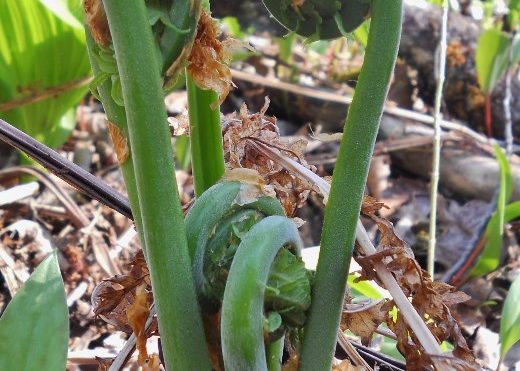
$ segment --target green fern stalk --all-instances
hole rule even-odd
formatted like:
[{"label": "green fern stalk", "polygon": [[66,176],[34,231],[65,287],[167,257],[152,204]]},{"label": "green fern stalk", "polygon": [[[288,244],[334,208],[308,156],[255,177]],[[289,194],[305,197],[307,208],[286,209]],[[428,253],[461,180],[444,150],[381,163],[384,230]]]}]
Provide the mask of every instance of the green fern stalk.
[{"label": "green fern stalk", "polygon": [[[96,87],[98,93],[101,100],[108,120],[112,123],[118,126],[124,136],[128,139],[128,126],[126,120],[126,115],[125,108],[116,104],[111,95],[112,82],[108,79]],[[131,152],[126,161],[119,164],[122,173],[131,207],[135,225],[138,231],[142,233],[142,220],[137,192],[136,179]],[[96,46],[89,29],[85,27],[87,45],[90,61],[94,76],[98,76],[101,72],[96,59],[93,55]],[[141,240],[141,245],[144,252],[146,254],[145,240]]]},{"label": "green fern stalk", "polygon": [[165,362],[168,369],[193,370],[211,370],[191,269],[182,213],[179,200],[174,172],[173,156],[167,124],[156,51],[144,1],[140,0],[105,0],[104,5],[109,23],[121,82],[136,182],[143,227],[141,237],[147,248],[147,255],[162,341]]},{"label": "green fern stalk", "polygon": [[389,84],[395,63],[400,37],[402,14],[402,0],[373,0],[371,7],[371,24],[364,62],[345,126],[332,181],[331,191],[326,209],[321,244],[321,250],[317,267],[310,314],[305,328],[301,359],[301,370],[307,371],[330,370],[345,292],[350,260],[355,239],[355,233],[370,162]]},{"label": "green fern stalk", "polygon": [[219,105],[213,110],[210,105],[218,103],[218,96],[216,92],[199,88],[186,72],[187,80],[188,102],[188,107],[190,126],[190,137],[193,179],[194,178],[195,193],[198,197],[207,189],[216,183],[223,176],[225,167],[222,140],[222,134]]}]

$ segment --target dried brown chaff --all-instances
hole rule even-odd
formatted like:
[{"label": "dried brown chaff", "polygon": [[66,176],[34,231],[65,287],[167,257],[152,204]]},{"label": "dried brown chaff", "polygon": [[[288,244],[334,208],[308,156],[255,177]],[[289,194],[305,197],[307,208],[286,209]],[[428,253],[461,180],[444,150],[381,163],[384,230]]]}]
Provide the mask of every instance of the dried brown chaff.
[{"label": "dried brown chaff", "polygon": [[223,134],[226,165],[229,169],[246,168],[256,170],[264,179],[266,185],[273,187],[288,216],[293,216],[296,209],[304,204],[310,192],[313,188],[312,184],[298,177],[293,176],[281,165],[261,154],[247,142],[256,141],[281,151],[297,161],[311,171],[316,172],[316,167],[307,164],[303,154],[308,142],[303,138],[291,141],[281,137],[277,127],[275,117],[265,116],[269,105],[269,100],[266,96],[265,103],[260,112],[251,114],[244,103],[239,112],[228,115],[223,119]]},{"label": "dried brown chaff", "polygon": [[105,47],[109,45],[111,41],[111,36],[107,19],[102,2],[101,0],[84,0],[83,5],[85,13],[87,23],[90,29],[92,35],[97,44]]},{"label": "dried brown chaff", "polygon": [[114,123],[107,119],[107,126],[110,137],[114,146],[119,165],[124,164],[128,158],[130,154],[130,148],[128,144],[128,141],[125,135],[118,125]]},{"label": "dried brown chaff", "polygon": [[204,329],[209,353],[213,371],[225,371],[224,364],[222,353],[220,330],[221,329],[220,324],[221,314],[222,313],[218,312],[213,314],[203,313],[203,319]]},{"label": "dried brown chaff", "polygon": [[188,58],[189,63],[187,69],[190,76],[199,87],[206,90],[215,90],[218,94],[218,102],[213,102],[211,108],[214,109],[224,101],[233,85],[231,78],[231,73],[228,66],[231,57],[230,52],[230,41],[221,41],[219,37],[221,33],[219,29],[218,24],[209,14],[203,11],[201,14],[197,28],[197,34],[190,54]]}]

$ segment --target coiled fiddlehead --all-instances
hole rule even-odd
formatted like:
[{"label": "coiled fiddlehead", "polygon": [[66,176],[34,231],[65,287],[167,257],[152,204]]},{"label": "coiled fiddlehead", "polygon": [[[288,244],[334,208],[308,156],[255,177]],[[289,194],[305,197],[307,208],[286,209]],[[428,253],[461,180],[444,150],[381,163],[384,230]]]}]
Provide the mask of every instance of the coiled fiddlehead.
[{"label": "coiled fiddlehead", "polygon": [[263,340],[263,302],[270,269],[280,249],[289,245],[297,255],[299,255],[301,244],[297,230],[293,222],[284,217],[276,216],[270,216],[257,223],[245,236],[238,248],[230,270],[223,300],[221,327],[222,347],[226,369],[237,370],[267,369],[267,365]]},{"label": "coiled fiddlehead", "polygon": [[276,349],[272,344],[278,342],[278,347],[284,343],[280,339],[287,330],[298,329],[303,326],[307,309],[310,305],[310,277],[299,257],[301,245],[296,225],[284,215],[283,208],[275,198],[262,195],[255,186],[234,181],[219,183],[207,190],[198,198],[185,219],[193,273],[199,301],[206,314],[217,313],[221,308],[221,339],[225,370],[267,369],[266,353],[265,348]]},{"label": "coiled fiddlehead", "polygon": [[287,29],[305,37],[309,37],[313,40],[324,39],[331,39],[339,37],[354,30],[365,20],[368,15],[371,1],[362,0],[262,0],[266,7],[277,20]]}]

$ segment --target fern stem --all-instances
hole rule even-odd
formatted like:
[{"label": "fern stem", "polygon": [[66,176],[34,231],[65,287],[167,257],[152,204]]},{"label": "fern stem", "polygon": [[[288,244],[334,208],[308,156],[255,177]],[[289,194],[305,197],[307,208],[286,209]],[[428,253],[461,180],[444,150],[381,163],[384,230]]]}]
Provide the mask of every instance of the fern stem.
[{"label": "fern stem", "polygon": [[373,0],[371,12],[372,16],[364,63],[359,78],[352,104],[349,110],[334,172],[330,195],[326,209],[321,244],[321,249],[317,268],[309,317],[305,328],[300,370],[330,370],[345,292],[348,271],[354,243],[357,224],[370,161],[389,84],[395,63],[400,37],[402,17],[402,0]]},{"label": "fern stem", "polygon": [[[127,125],[125,108],[117,105],[111,96],[112,82],[108,79],[96,88],[102,101],[103,107],[108,121],[118,126],[125,138],[128,138],[128,125]],[[137,190],[135,172],[132,160],[132,155],[130,152],[127,160],[119,164],[122,173],[131,207],[134,220],[137,230],[142,232],[142,221]],[[101,72],[97,62],[93,55],[95,43],[91,35],[90,30],[86,26],[86,39],[90,62],[95,77]],[[146,247],[144,239],[140,241],[146,257]]]},{"label": "fern stem", "polygon": [[146,243],[147,255],[162,341],[166,369],[195,370],[211,370],[199,308],[197,303],[183,219],[174,173],[173,156],[167,124],[158,63],[144,0],[104,0],[104,5],[110,28],[120,76],[128,126],[128,130],[136,177],[137,190],[143,225],[141,237]]},{"label": "fern stem", "polygon": [[211,90],[203,90],[196,85],[187,72],[186,74],[188,97],[188,107],[190,126],[190,137],[192,166],[192,170],[196,195],[199,196],[218,181],[224,173],[224,158],[222,140],[222,133],[219,107],[212,109],[210,105],[218,103],[218,97],[217,93]]}]

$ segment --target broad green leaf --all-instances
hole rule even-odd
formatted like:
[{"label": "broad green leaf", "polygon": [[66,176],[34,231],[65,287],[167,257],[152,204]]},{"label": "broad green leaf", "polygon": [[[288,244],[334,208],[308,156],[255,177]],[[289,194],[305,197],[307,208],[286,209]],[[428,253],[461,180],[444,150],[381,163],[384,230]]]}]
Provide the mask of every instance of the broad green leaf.
[{"label": "broad green leaf", "polygon": [[507,223],[511,221],[520,217],[520,201],[516,201],[506,206],[505,211],[505,215],[504,219],[505,223]]},{"label": "broad green leaf", "polygon": [[[80,3],[76,0],[0,0],[0,104],[6,102],[37,95],[46,90],[58,87],[87,78],[90,74],[90,69],[83,26],[78,18],[81,10]],[[63,129],[70,128],[70,123],[64,126],[63,122],[69,118],[63,118],[73,106],[78,104],[89,88],[85,85],[66,91],[38,102],[0,113],[0,117],[11,123],[35,138],[49,145],[60,146],[66,138]]]},{"label": "broad green leaf", "polygon": [[491,93],[503,75],[507,68],[509,59],[509,47],[511,40],[507,34],[494,29],[488,29],[482,33],[477,44],[476,55],[476,65],[478,80],[482,90],[487,96]]},{"label": "broad green leaf", "polygon": [[319,40],[307,45],[307,49],[311,50],[317,53],[317,54],[324,55],[332,42],[329,40]]},{"label": "broad green leaf", "polygon": [[8,305],[0,320],[0,370],[65,370],[69,331],[68,313],[63,282],[59,268],[56,253],[53,253],[41,263]]},{"label": "broad green leaf", "polygon": [[511,286],[503,306],[502,317],[500,324],[501,357],[503,359],[506,354],[515,343],[520,340],[520,275],[518,275]]},{"label": "broad green leaf", "polygon": [[43,4],[49,10],[55,14],[62,21],[74,28],[78,28],[82,27],[82,23],[70,9],[72,4],[68,4],[73,1],[63,0],[39,0],[39,2]]},{"label": "broad green leaf", "polygon": [[268,316],[264,320],[264,329],[267,333],[271,333],[277,330],[282,324],[282,319],[279,313],[277,312],[269,312]]},{"label": "broad green leaf", "polygon": [[510,198],[512,193],[512,173],[507,159],[503,151],[499,146],[495,145],[495,154],[499,165],[500,173],[499,193],[497,203],[497,209],[490,219],[486,228],[487,243],[476,265],[470,273],[471,276],[481,276],[495,270],[499,265],[502,252],[502,240],[504,225],[507,222],[506,217],[506,205]]}]

